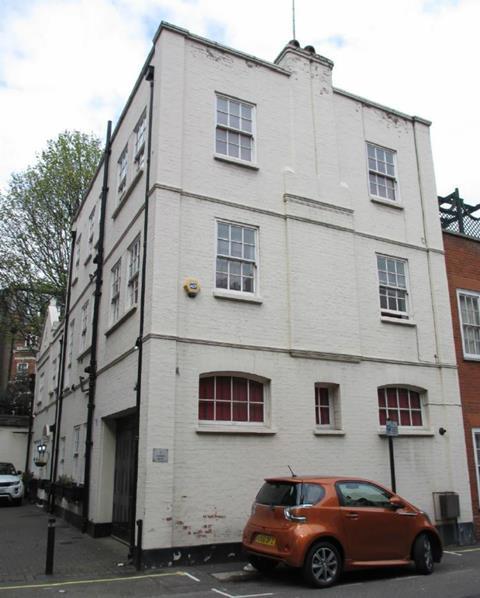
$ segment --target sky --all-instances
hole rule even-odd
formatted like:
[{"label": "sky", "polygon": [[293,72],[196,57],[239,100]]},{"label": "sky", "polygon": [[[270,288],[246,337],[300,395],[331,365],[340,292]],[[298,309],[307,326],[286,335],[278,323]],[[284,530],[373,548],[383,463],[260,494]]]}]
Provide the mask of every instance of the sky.
[{"label": "sky", "polygon": [[[22,171],[32,164],[48,140],[67,129],[93,133],[104,139],[107,120],[116,122],[149,51],[154,33],[162,19],[192,32],[271,62],[292,37],[292,0],[0,0],[0,190],[6,191],[11,173]],[[478,66],[480,55],[480,0],[295,0],[296,36],[302,46],[313,45],[317,52],[334,61],[333,80],[334,86],[412,115],[417,115],[432,121],[431,134],[438,194],[444,196],[458,187],[463,198],[471,204],[480,203],[480,158],[477,139],[480,134],[480,80]]]}]

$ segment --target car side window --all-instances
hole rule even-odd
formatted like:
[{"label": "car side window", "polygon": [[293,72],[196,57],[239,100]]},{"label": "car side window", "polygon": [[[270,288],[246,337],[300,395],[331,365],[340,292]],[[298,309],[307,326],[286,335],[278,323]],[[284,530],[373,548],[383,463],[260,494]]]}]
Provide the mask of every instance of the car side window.
[{"label": "car side window", "polygon": [[340,482],[336,485],[340,500],[342,506],[350,507],[391,508],[390,502],[391,494],[384,490],[370,483],[349,481],[350,482]]}]

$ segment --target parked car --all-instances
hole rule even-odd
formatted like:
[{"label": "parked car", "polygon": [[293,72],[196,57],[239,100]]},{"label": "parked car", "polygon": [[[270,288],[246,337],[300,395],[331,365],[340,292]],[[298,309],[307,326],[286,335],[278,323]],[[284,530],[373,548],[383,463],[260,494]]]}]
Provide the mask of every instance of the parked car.
[{"label": "parked car", "polygon": [[266,479],[252,506],[252,511],[243,533],[243,547],[251,564],[257,569],[264,572],[272,570],[279,562],[302,569],[306,582],[317,587],[327,587],[336,583],[343,571],[373,567],[407,566],[413,562],[419,574],[432,574],[435,562],[440,562],[443,552],[441,540],[428,515],[401,497],[391,492],[377,483],[364,479],[337,477],[295,477]]},{"label": "parked car", "polygon": [[12,463],[0,462],[0,499],[7,500],[11,503],[18,505],[21,505],[24,494],[24,487],[21,476],[22,472],[16,470]]}]

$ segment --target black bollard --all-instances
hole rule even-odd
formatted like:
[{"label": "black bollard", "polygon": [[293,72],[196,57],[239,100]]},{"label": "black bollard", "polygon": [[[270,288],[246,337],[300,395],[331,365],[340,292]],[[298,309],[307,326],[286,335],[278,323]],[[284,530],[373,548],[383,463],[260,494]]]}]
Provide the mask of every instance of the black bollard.
[{"label": "black bollard", "polygon": [[56,518],[48,518],[47,539],[46,561],[45,574],[50,576],[53,572],[54,553],[55,541],[55,528]]}]

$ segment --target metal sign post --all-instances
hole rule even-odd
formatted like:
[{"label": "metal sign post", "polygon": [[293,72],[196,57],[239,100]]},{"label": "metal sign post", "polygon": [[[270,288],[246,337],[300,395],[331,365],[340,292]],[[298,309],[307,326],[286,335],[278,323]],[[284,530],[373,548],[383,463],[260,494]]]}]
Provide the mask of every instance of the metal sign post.
[{"label": "metal sign post", "polygon": [[391,487],[393,492],[396,493],[396,488],[395,465],[394,454],[393,437],[398,435],[398,423],[392,420],[386,420],[386,434],[388,438],[389,448],[390,469],[391,477]]}]

